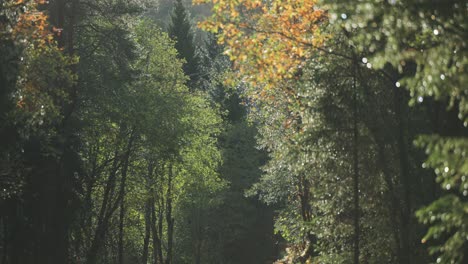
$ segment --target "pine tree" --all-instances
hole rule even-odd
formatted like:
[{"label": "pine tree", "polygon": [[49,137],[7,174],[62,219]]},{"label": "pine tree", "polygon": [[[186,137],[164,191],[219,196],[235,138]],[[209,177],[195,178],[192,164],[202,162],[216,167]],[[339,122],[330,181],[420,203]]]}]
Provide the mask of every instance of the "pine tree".
[{"label": "pine tree", "polygon": [[184,64],[183,69],[186,75],[190,77],[189,86],[192,90],[199,79],[198,67],[199,69],[199,61],[198,57],[196,53],[196,48],[193,39],[193,35],[189,18],[189,15],[186,10],[181,0],[176,0],[171,16],[171,22],[169,26],[168,30],[170,37],[176,41],[175,46],[179,54],[179,58],[185,59],[186,63]]}]

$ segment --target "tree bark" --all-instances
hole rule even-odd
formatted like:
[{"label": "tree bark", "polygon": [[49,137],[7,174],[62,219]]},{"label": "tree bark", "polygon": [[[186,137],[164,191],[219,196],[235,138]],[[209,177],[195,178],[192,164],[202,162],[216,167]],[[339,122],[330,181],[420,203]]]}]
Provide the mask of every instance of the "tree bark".
[{"label": "tree bark", "polygon": [[160,207],[158,211],[158,234],[160,235],[158,239],[158,255],[159,263],[161,264],[165,263],[162,261],[164,260],[163,256],[163,252],[162,248],[163,246],[162,242],[163,226],[163,220],[164,222],[163,213],[163,209],[164,201],[162,201]]},{"label": "tree bark", "polygon": [[[118,145],[114,153],[115,159],[114,157],[112,168],[106,183],[103,200],[99,214],[98,221],[94,237],[87,255],[87,264],[93,264],[97,262],[97,256],[106,236],[108,223],[113,214],[119,206],[124,196],[124,188],[127,166],[128,168],[128,161],[133,144],[134,138],[134,131],[132,131],[129,137],[124,157],[119,159]],[[114,204],[112,204],[112,197],[114,192],[117,179],[117,172],[120,166],[122,162],[124,165],[122,170],[126,172],[122,174],[121,184],[118,198]],[[121,130],[122,134],[124,129],[122,126]]]},{"label": "tree bark", "polygon": [[105,238],[107,222],[108,209],[110,197],[111,189],[115,188],[115,183],[116,179],[117,171],[120,165],[117,158],[118,154],[117,148],[114,154],[115,158],[113,162],[112,168],[107,180],[104,191],[104,195],[97,221],[97,228],[96,226],[94,237],[87,255],[87,263],[92,264],[96,263],[97,259],[97,255],[100,249],[102,243]]},{"label": "tree bark", "polygon": [[149,250],[149,245],[151,233],[151,201],[149,198],[146,202],[145,207],[145,216],[144,214],[145,222],[145,232],[143,248],[142,257],[142,264],[146,264],[148,260]]},{"label": "tree bark", "polygon": [[[392,233],[395,243],[397,263],[403,263],[403,252],[400,233],[401,227],[400,219],[402,206],[401,204],[401,200],[398,196],[398,187],[394,182],[389,164],[391,163],[391,159],[388,158],[386,154],[386,141],[389,144],[394,144],[393,132],[388,132],[387,128],[389,124],[385,122],[381,108],[375,107],[378,113],[375,112],[366,118],[366,125],[374,139],[377,152],[377,162],[382,172],[384,181],[387,187],[390,200],[390,214],[392,229]],[[365,81],[361,82],[364,88],[363,90],[365,97],[365,104],[368,106],[372,106],[375,99],[370,92],[370,88],[367,86]],[[366,79],[361,75],[361,71],[358,71],[360,81]],[[390,131],[394,131],[395,127],[392,127]]]},{"label": "tree bark", "polygon": [[410,183],[409,160],[408,154],[407,131],[407,123],[404,111],[407,100],[404,99],[404,89],[395,87],[394,90],[394,103],[396,118],[398,133],[397,143],[400,169],[400,181],[402,185],[403,193],[403,200],[400,219],[401,223],[400,233],[401,245],[401,264],[407,264],[411,263],[411,259],[410,252],[411,252],[410,233],[411,202],[410,195]]},{"label": "tree bark", "polygon": [[122,169],[120,192],[119,196],[120,198],[120,203],[119,226],[119,233],[118,256],[118,260],[119,264],[123,264],[124,262],[123,254],[124,252],[124,231],[125,201],[125,190],[127,174],[129,163],[130,155],[133,139],[133,133],[132,131],[131,136],[131,137],[128,148],[126,152],[124,163]]},{"label": "tree bark", "polygon": [[173,166],[172,163],[169,167],[168,178],[168,183],[166,197],[166,211],[167,233],[167,249],[166,264],[172,264],[173,239],[174,221],[174,219],[172,215],[172,190],[173,170]]},{"label": "tree bark", "polygon": [[354,220],[353,224],[354,226],[354,264],[359,264],[360,248],[360,222],[359,224],[360,216],[359,191],[359,163],[358,154],[359,156],[358,147],[358,113],[357,90],[356,82],[357,74],[357,64],[353,63],[353,125],[353,187]]},{"label": "tree bark", "polygon": [[[145,264],[148,262],[149,250],[149,244],[151,236],[152,222],[152,204],[153,199],[147,197],[145,204],[145,234],[143,248],[142,259],[142,263]],[[153,176],[153,164],[152,160],[147,159],[148,167],[146,183],[146,187],[149,193],[149,197],[154,195],[154,190],[153,183],[154,185]],[[153,240],[155,239],[153,236]]]},{"label": "tree bark", "polygon": [[[162,264],[163,262],[162,245],[162,241],[160,236],[158,236],[162,234],[162,213],[159,214],[159,220],[156,214],[155,202],[153,198],[151,201],[151,222],[153,241],[153,254],[154,264]],[[157,223],[158,221],[158,225],[156,225]]]}]

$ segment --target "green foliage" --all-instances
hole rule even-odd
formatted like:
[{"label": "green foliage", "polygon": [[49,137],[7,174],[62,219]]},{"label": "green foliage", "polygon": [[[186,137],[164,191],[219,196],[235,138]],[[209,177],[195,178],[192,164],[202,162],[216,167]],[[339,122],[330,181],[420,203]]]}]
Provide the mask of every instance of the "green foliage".
[{"label": "green foliage", "polygon": [[419,147],[424,147],[429,155],[427,160],[422,167],[433,168],[437,177],[437,181],[445,191],[450,192],[431,204],[419,210],[416,215],[421,222],[430,226],[429,230],[422,240],[425,243],[430,240],[435,240],[430,245],[430,253],[438,256],[437,263],[462,263],[466,257],[468,230],[466,224],[468,220],[468,202],[466,198],[468,195],[468,183],[467,179],[468,169],[466,154],[466,149],[468,149],[467,140],[458,138],[450,138],[433,135],[434,136],[422,136],[416,141]]},{"label": "green foliage", "polygon": [[185,63],[183,67],[185,73],[190,79],[189,88],[195,89],[197,82],[200,78],[199,65],[199,58],[197,54],[196,49],[194,42],[192,30],[189,16],[181,0],[177,0],[174,5],[171,17],[171,22],[169,26],[168,30],[170,37],[176,41],[175,48],[177,49],[179,58],[184,59]]},{"label": "green foliage", "polygon": [[419,3],[415,1],[389,1],[366,3],[351,5],[342,1],[326,1],[327,4],[331,3],[331,22],[342,25],[348,32],[352,32],[352,38],[351,43],[358,48],[374,67],[381,68],[387,63],[391,63],[400,74],[405,74],[400,82],[402,86],[406,87],[410,90],[413,103],[417,102],[419,96],[433,97],[438,100],[449,99],[452,106],[457,103],[460,114],[460,119],[466,122],[467,108],[466,90],[462,87],[466,80],[466,68],[468,63],[465,48],[466,40],[464,30],[467,26],[465,5],[464,1],[452,1],[448,3]]},{"label": "green foliage", "polygon": [[[75,84],[76,76],[69,68],[77,63],[77,59],[69,57],[62,53],[55,43],[50,41],[48,33],[44,28],[43,14],[37,11],[37,5],[36,1],[15,4],[10,1],[3,3],[0,12],[1,25],[0,30],[1,63],[0,70],[0,143],[2,147],[0,154],[0,172],[1,176],[0,183],[3,191],[0,196],[4,199],[20,197],[26,178],[37,164],[25,164],[26,156],[32,153],[25,153],[26,146],[35,140],[39,140],[44,157],[57,155],[52,142],[57,135],[58,126],[62,121],[65,103],[69,100],[69,90]],[[30,12],[37,12],[37,18],[29,18]]]},{"label": "green foliage", "polygon": [[[446,3],[400,0],[352,2],[342,0],[267,2],[244,0],[235,3],[215,1],[213,21],[202,24],[220,35],[209,35],[201,46],[196,48],[190,15],[182,0],[174,2],[167,33],[140,15],[155,3],[147,0],[120,1],[54,0],[46,7],[43,0],[5,0],[0,7],[0,212],[1,263],[65,263],[69,260],[90,263],[272,263],[281,253],[281,263],[351,263],[353,258],[358,263],[465,263],[468,258],[468,194],[467,133],[468,115],[466,27],[466,2],[457,0]],[[231,47],[231,63],[217,43],[217,37]],[[240,77],[237,86],[227,87],[224,81],[233,75]],[[166,10],[171,4],[163,1],[159,6]]]},{"label": "green foliage", "polygon": [[[129,76],[121,82],[103,82],[107,90],[100,91],[90,99],[96,103],[87,105],[84,115],[88,121],[84,136],[86,146],[82,155],[90,178],[86,180],[91,188],[87,189],[82,198],[85,202],[87,195],[92,197],[87,203],[93,213],[84,218],[82,225],[98,231],[100,219],[99,212],[106,204],[106,188],[117,192],[116,185],[124,186],[127,193],[133,193],[125,199],[125,226],[126,241],[125,251],[128,257],[139,259],[140,253],[149,248],[149,244],[144,244],[145,234],[137,233],[146,228],[159,228],[148,219],[148,215],[155,214],[153,218],[157,225],[161,224],[161,229],[156,232],[157,236],[151,235],[153,243],[164,243],[161,253],[166,258],[170,258],[174,253],[169,251],[173,239],[176,249],[187,243],[193,243],[197,240],[183,225],[187,220],[194,217],[219,203],[215,198],[225,185],[217,173],[221,158],[216,141],[221,120],[219,114],[211,108],[210,104],[202,93],[190,93],[185,84],[186,79],[182,67],[182,61],[178,59],[174,41],[165,33],[149,21],[143,20],[133,28],[128,29],[132,39],[124,37],[119,39],[127,47],[135,47],[137,56],[130,53],[127,58],[131,65],[126,65],[123,57],[113,62],[113,57],[103,56],[101,60],[108,60],[106,69],[82,69],[99,83],[104,75],[111,79],[117,72]],[[110,226],[104,240],[111,244],[114,238],[110,235],[117,233],[116,227]],[[110,210],[109,222],[122,221]],[[129,165],[126,183],[122,172],[127,161]],[[118,203],[120,196],[107,198],[113,203]],[[120,184],[117,180],[109,181],[117,173]],[[98,71],[104,73],[99,76],[92,77]],[[173,256],[183,258],[184,252]],[[105,261],[105,256],[99,256],[99,261]],[[177,220],[177,226],[173,225],[173,217]],[[82,249],[91,252],[92,247]],[[117,163],[113,162],[114,158],[121,161]],[[100,252],[107,248],[101,246]],[[157,256],[151,253],[153,260]],[[110,257],[117,257],[114,252]],[[118,48],[111,52],[119,52]],[[89,221],[94,224],[89,227]],[[123,62],[123,67],[118,67]]]},{"label": "green foliage", "polygon": [[[466,253],[466,239],[468,232],[466,225],[468,220],[467,215],[467,202],[462,200],[459,196],[452,194],[448,194],[437,200],[428,206],[421,209],[417,212],[417,216],[423,223],[431,226],[422,241],[424,244],[430,239],[436,241],[437,244],[430,246],[430,253],[439,256],[437,259],[437,263],[463,263]],[[443,240],[443,243],[438,242]]]},{"label": "green foliage", "polygon": [[[459,188],[461,179],[466,172],[466,159],[463,155],[467,148],[466,128],[467,124],[467,91],[465,87],[467,60],[465,31],[467,26],[465,3],[461,1],[453,1],[449,3],[390,1],[354,4],[350,5],[341,1],[326,1],[330,4],[331,22],[344,28],[351,35],[350,44],[356,46],[370,67],[376,67],[390,73],[390,64],[397,74],[388,75],[395,86],[408,88],[410,95],[410,105],[428,101],[429,107],[435,108],[433,115],[446,117],[442,119],[432,119],[432,123],[434,136],[421,136],[415,143],[420,147],[425,149],[429,159],[422,165],[434,169],[443,189],[451,191],[456,188],[462,194],[464,188]],[[433,227],[427,208],[431,208],[434,213],[446,210],[457,217],[466,218],[466,211],[458,207],[458,212],[441,206],[454,197],[450,198],[443,197],[420,211],[417,215],[420,221],[432,225],[424,239],[434,238],[434,229],[446,228],[448,236],[457,230],[464,234],[464,225],[452,226],[448,223],[444,228],[444,222]],[[466,243],[461,236],[455,236],[445,242],[443,237],[436,239],[437,249],[430,251],[446,263],[465,261],[461,252],[466,251]]]}]

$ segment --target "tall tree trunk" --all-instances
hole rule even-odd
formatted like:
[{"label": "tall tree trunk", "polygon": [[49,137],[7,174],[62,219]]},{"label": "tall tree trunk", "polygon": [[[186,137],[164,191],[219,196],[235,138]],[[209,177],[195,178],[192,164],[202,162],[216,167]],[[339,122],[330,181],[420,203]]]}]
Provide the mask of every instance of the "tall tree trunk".
[{"label": "tall tree trunk", "polygon": [[106,217],[108,213],[108,207],[110,203],[110,197],[111,189],[115,188],[115,184],[117,172],[119,165],[118,152],[116,148],[114,155],[114,159],[111,171],[105,185],[104,190],[104,195],[97,221],[97,225],[95,230],[93,239],[89,250],[87,256],[87,263],[92,264],[97,263],[97,256],[100,249],[101,245],[104,241],[106,232],[107,221]]},{"label": "tall tree trunk", "polygon": [[403,191],[403,198],[402,196],[403,203],[400,210],[401,214],[400,219],[401,223],[400,234],[402,252],[401,253],[402,258],[401,263],[403,264],[407,264],[411,263],[410,252],[411,252],[410,233],[411,202],[410,193],[410,181],[409,160],[408,153],[407,130],[407,123],[405,115],[406,102],[403,89],[395,87],[394,90],[394,103],[398,133],[397,141],[400,170],[400,181]]},{"label": "tall tree trunk", "polygon": [[163,216],[163,211],[164,201],[161,201],[161,204],[158,210],[158,234],[160,235],[158,239],[158,249],[157,247],[158,253],[158,259],[160,264],[161,264],[165,263],[162,261],[164,260],[163,255],[163,246],[162,242],[163,226],[164,217]]},{"label": "tall tree trunk", "polygon": [[357,90],[356,82],[357,74],[357,66],[354,62],[352,66],[353,68],[353,193],[354,215],[354,223],[353,221],[354,229],[354,264],[359,264],[360,248],[360,215],[359,192],[359,173],[358,169],[359,164],[358,155],[358,113]]},{"label": "tall tree trunk", "polygon": [[159,261],[160,249],[160,242],[158,235],[156,223],[157,221],[154,202],[153,198],[151,203],[150,201],[151,207],[151,228],[153,240],[153,263],[156,264],[160,263],[162,264],[163,263]]},{"label": "tall tree trunk", "polygon": [[194,227],[195,247],[194,245],[195,261],[196,264],[200,264],[201,263],[202,255],[202,247],[204,239],[204,229],[202,217],[202,210],[201,205],[204,204],[204,199],[200,199],[202,200],[198,202],[196,206],[196,212],[194,215],[193,223]]},{"label": "tall tree trunk", "polygon": [[[397,263],[403,263],[403,252],[400,234],[401,226],[400,218],[401,214],[401,201],[399,196],[398,198],[398,187],[395,185],[389,165],[391,161],[386,154],[386,141],[390,144],[394,144],[393,133],[387,131],[388,123],[386,125],[381,108],[375,106],[376,111],[366,118],[366,126],[369,130],[375,142],[377,153],[377,162],[382,171],[384,182],[388,189],[390,204],[389,214],[392,227],[392,233],[395,244]],[[370,87],[366,84],[365,79],[361,74],[363,72],[359,71],[358,72],[360,83],[363,87],[363,92],[365,100],[365,104],[368,106],[373,106],[375,98],[373,96],[370,92]],[[393,131],[394,127],[389,131]]]},{"label": "tall tree trunk", "polygon": [[[301,206],[301,216],[303,222],[310,222],[312,219],[312,213],[310,203],[310,182],[303,173],[299,178],[298,191],[298,195]],[[306,244],[304,244],[305,248],[301,254],[296,260],[300,263],[305,263],[310,257],[314,256],[315,252],[315,247],[316,239],[315,235],[314,235],[309,232],[304,239]]]},{"label": "tall tree trunk", "polygon": [[162,243],[161,237],[162,233],[162,213],[159,214],[159,219],[156,215],[156,213],[155,202],[153,198],[151,201],[151,224],[153,240],[153,256],[154,264],[163,264]]},{"label": "tall tree trunk", "polygon": [[382,170],[384,180],[387,186],[390,197],[390,215],[392,227],[392,232],[396,245],[397,263],[403,263],[403,258],[400,237],[400,230],[401,230],[399,218],[400,212],[400,201],[395,191],[395,188],[388,165],[388,161],[385,154],[384,145],[381,141],[377,143],[378,162]]},{"label": "tall tree trunk", "polygon": [[[59,129],[58,134],[54,140],[54,144],[57,149],[61,150],[61,156],[54,158],[47,158],[38,163],[38,171],[43,174],[42,181],[36,186],[34,178],[31,183],[39,192],[38,200],[32,201],[35,212],[35,223],[38,234],[37,241],[33,242],[35,262],[56,264],[61,263],[65,264],[68,263],[68,223],[67,214],[68,210],[67,205],[71,195],[71,187],[70,180],[71,176],[65,169],[65,164],[70,158],[68,154],[69,141],[70,137],[64,129]],[[55,7],[55,25],[62,28],[65,26],[66,10],[66,0],[56,0]],[[65,44],[62,36],[55,36],[59,47],[64,47]]]},{"label": "tall tree trunk", "polygon": [[118,260],[119,264],[123,264],[124,260],[123,256],[124,250],[124,231],[125,201],[125,190],[127,174],[129,163],[131,147],[131,143],[133,140],[133,131],[131,137],[130,141],[129,146],[126,153],[125,158],[124,164],[122,170],[120,190],[120,194],[119,195],[120,199],[120,203],[119,226],[119,233],[118,254]]},{"label": "tall tree trunk", "polygon": [[52,13],[51,11],[51,19],[56,27],[62,30],[58,32],[55,36],[55,38],[57,41],[58,46],[61,48],[65,47],[65,41],[63,32],[64,26],[65,28],[65,18],[66,4],[66,0],[55,0],[55,11],[54,9]]},{"label": "tall tree trunk", "polygon": [[203,228],[200,222],[199,225],[197,229],[198,237],[196,247],[196,264],[201,264],[201,259],[203,239]]},{"label": "tall tree trunk", "polygon": [[[104,190],[104,195],[99,214],[98,221],[94,236],[89,250],[87,256],[87,264],[92,264],[96,263],[99,251],[105,239],[106,233],[107,233],[108,223],[113,214],[119,206],[124,198],[124,188],[126,177],[126,171],[128,167],[128,161],[133,144],[135,135],[133,130],[132,130],[129,137],[124,157],[119,159],[118,145],[116,148],[112,168],[106,183]],[[117,172],[120,166],[119,161],[123,159],[123,163],[121,184],[119,194],[116,202],[112,205],[112,197],[114,192],[117,179]],[[121,132],[122,134],[125,130],[122,125]]]},{"label": "tall tree trunk", "polygon": [[[145,222],[145,232],[143,248],[142,257],[142,264],[147,264],[148,260],[149,250],[149,245],[151,233],[151,223],[152,225],[151,218],[151,201],[152,200],[148,199],[145,204],[145,216],[144,214]],[[155,239],[153,236],[153,240]]]},{"label": "tall tree trunk", "polygon": [[167,249],[166,264],[172,264],[173,239],[174,221],[174,219],[172,215],[172,190],[173,170],[173,166],[172,163],[169,167],[168,178],[168,183],[166,197],[166,211],[167,233]]},{"label": "tall tree trunk", "polygon": [[[148,260],[149,252],[149,244],[151,235],[152,221],[152,203],[153,199],[147,197],[145,204],[145,232],[143,248],[142,259],[142,264],[147,264]],[[146,183],[146,187],[148,191],[150,196],[154,196],[154,189],[153,184],[154,186],[153,173],[153,161],[148,158],[148,167]],[[153,240],[155,239],[153,236]]]}]

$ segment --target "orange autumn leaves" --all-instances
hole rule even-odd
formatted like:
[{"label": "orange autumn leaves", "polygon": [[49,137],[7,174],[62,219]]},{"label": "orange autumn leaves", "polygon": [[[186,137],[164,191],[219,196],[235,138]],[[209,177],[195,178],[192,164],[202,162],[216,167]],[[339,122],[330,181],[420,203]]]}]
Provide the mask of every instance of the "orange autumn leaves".
[{"label": "orange autumn leaves", "polygon": [[45,111],[51,119],[58,111],[60,105],[55,102],[65,102],[67,95],[66,88],[71,86],[77,77],[70,71],[70,65],[75,64],[76,58],[65,56],[54,39],[54,33],[59,34],[61,30],[50,26],[47,14],[39,10],[45,10],[39,5],[46,4],[46,0],[6,0],[0,11],[0,15],[4,16],[5,22],[0,24],[0,41],[11,47],[10,60],[13,65],[18,65],[18,68],[12,69],[12,75],[16,76],[12,96],[21,115],[28,116],[31,124],[39,124],[44,121]]},{"label": "orange autumn leaves", "polygon": [[243,81],[256,87],[256,94],[264,93],[277,86],[281,81],[294,78],[296,72],[303,64],[306,58],[310,57],[314,51],[314,47],[321,46],[325,40],[326,36],[320,32],[320,26],[327,18],[326,12],[316,7],[316,0],[274,0],[270,1],[248,0],[195,0],[195,3],[213,3],[213,15],[199,24],[201,28],[218,34],[218,43],[226,45],[225,53],[233,60],[237,70],[237,76]]},{"label": "orange autumn leaves", "polygon": [[[6,0],[4,7],[6,11],[17,15],[16,19],[12,20],[14,24],[9,26],[10,30],[3,29],[2,32],[8,32],[13,40],[22,43],[31,43],[39,47],[49,44],[53,39],[53,34],[49,31],[48,17],[42,12],[37,9],[39,5],[45,4],[46,0]],[[6,24],[1,26],[6,28]]]}]

